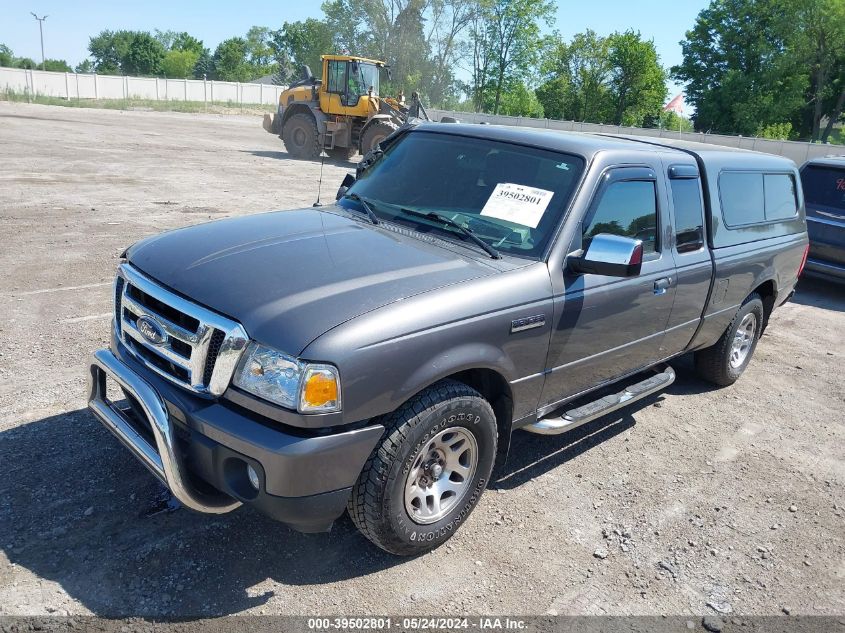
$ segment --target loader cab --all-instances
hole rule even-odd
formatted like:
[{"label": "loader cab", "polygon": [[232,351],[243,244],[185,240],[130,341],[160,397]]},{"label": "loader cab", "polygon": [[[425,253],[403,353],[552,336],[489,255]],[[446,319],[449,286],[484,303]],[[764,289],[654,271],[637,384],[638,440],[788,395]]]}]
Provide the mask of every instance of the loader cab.
[{"label": "loader cab", "polygon": [[320,91],[320,109],[327,114],[363,117],[378,109],[377,100],[379,93],[380,68],[385,64],[374,60],[345,56],[323,56],[323,80]]}]

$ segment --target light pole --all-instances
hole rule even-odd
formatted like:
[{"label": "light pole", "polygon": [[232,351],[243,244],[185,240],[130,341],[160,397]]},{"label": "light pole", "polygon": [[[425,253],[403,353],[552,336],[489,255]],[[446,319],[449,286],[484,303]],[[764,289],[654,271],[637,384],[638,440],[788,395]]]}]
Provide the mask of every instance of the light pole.
[{"label": "light pole", "polygon": [[43,34],[43,22],[47,19],[48,15],[44,15],[44,16],[40,18],[33,12],[30,14],[39,22],[40,40],[41,44],[42,62],[42,71],[46,70],[45,65],[44,43]]}]

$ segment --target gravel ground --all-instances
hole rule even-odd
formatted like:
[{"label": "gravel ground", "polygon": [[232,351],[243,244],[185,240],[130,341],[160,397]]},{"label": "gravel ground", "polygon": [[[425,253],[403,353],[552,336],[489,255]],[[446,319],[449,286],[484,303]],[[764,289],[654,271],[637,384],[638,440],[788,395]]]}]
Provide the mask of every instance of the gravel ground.
[{"label": "gravel ground", "polygon": [[[679,380],[665,393],[560,437],[516,435],[509,465],[456,537],[438,551],[413,559],[393,558],[370,545],[344,517],[328,535],[300,535],[246,508],[220,518],[167,510],[156,482],[85,410],[85,374],[89,352],[107,343],[112,279],[118,255],[131,242],[161,230],[228,216],[312,204],[320,164],[289,160],[278,140],[262,131],[259,117],[81,110],[0,102],[0,491],[0,614],[58,614],[211,616],[221,614],[509,613],[528,614],[845,614],[845,392],[842,375],[845,352],[845,290],[822,282],[803,280],[794,301],[776,312],[745,377],[733,387],[717,390],[694,378],[687,358],[674,363]],[[326,163],[324,176],[329,200],[348,165]]]}]

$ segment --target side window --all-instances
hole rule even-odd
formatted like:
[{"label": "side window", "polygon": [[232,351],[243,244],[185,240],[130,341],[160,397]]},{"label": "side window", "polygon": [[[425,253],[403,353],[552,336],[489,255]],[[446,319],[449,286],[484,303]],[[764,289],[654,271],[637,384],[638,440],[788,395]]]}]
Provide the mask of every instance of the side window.
[{"label": "side window", "polygon": [[764,179],[765,207],[765,216],[768,221],[793,218],[797,212],[797,201],[795,189],[795,182],[792,176],[788,174],[765,174]]},{"label": "side window", "polygon": [[644,253],[657,252],[658,219],[657,214],[655,181],[615,181],[606,188],[585,221],[582,239],[582,248],[586,249],[594,236],[604,233],[624,236],[642,240]]},{"label": "side window", "polygon": [[704,242],[703,223],[703,207],[701,193],[700,182],[698,178],[670,179],[675,217],[676,250],[680,253],[695,251],[702,247]]},{"label": "side window", "polygon": [[342,94],[346,93],[345,79],[346,61],[328,61],[328,92]]},{"label": "side window", "polygon": [[740,226],[750,224],[765,222],[765,209],[763,179],[762,173],[744,172],[723,172],[719,177],[719,186],[723,217],[727,226]]}]

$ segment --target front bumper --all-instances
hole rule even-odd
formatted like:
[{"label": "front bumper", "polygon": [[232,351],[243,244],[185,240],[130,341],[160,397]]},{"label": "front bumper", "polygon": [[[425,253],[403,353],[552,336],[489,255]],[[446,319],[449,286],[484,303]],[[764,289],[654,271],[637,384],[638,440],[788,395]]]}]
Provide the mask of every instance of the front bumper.
[{"label": "front bumper", "polygon": [[[294,429],[286,429],[227,402],[195,397],[145,369],[117,344],[114,350],[99,350],[94,354],[90,368],[89,407],[99,420],[188,508],[203,513],[228,513],[244,503],[303,532],[325,531],[344,510],[351,488],[384,430],[379,424],[328,435],[309,435]],[[120,407],[106,396],[106,379],[115,381],[129,397],[129,406]],[[258,474],[258,490],[249,482],[248,465]]]}]

